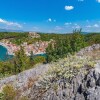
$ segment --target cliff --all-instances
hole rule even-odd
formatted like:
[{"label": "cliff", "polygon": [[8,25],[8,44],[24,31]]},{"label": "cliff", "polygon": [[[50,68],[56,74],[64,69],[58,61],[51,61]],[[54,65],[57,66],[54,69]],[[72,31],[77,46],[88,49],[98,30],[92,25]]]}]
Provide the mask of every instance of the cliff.
[{"label": "cliff", "polygon": [[[100,63],[99,63],[97,64],[96,65],[94,70],[94,68],[90,69],[88,69],[88,65],[86,68],[86,66],[80,70],[79,74],[74,77],[70,80],[66,78],[62,78],[58,80],[51,80],[51,83],[49,88],[48,89],[44,88],[40,85],[36,84],[38,85],[33,86],[33,89],[32,87],[31,92],[29,96],[31,99],[29,100],[100,100]],[[82,73],[86,71],[87,71],[88,70],[87,74]],[[45,84],[44,85],[45,87]]]}]

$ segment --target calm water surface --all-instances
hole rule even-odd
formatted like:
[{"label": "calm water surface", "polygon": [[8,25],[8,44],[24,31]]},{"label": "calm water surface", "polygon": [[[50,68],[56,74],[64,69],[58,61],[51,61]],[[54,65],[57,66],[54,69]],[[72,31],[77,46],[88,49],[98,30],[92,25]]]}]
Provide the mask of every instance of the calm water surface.
[{"label": "calm water surface", "polygon": [[10,55],[7,55],[7,49],[4,47],[0,45],[0,61],[4,61],[12,58],[14,56]]}]

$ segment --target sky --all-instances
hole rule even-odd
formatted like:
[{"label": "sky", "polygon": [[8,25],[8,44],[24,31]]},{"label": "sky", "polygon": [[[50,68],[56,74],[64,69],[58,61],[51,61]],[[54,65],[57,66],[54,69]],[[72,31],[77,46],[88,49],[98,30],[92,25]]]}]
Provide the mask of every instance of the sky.
[{"label": "sky", "polygon": [[0,0],[0,28],[3,29],[11,29],[16,30],[31,31],[42,32],[46,32],[53,33],[51,32],[58,33],[67,33],[71,32],[75,29],[79,29],[82,28],[82,31],[87,32],[100,32],[100,0]]}]

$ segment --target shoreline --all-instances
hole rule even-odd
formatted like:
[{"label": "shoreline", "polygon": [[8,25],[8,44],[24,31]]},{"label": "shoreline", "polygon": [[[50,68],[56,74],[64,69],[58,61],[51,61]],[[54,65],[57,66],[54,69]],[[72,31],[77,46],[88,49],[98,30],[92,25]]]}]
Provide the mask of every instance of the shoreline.
[{"label": "shoreline", "polygon": [[1,42],[0,41],[0,45],[7,49],[7,54],[10,55],[15,55],[11,49],[11,48],[6,45],[5,43]]},{"label": "shoreline", "polygon": [[[6,43],[0,42],[0,45],[7,49],[7,54],[9,55],[13,55],[14,56],[15,55],[12,49],[10,48],[12,47],[7,46]],[[33,55],[42,55],[46,53],[44,52],[38,52]],[[26,53],[28,52],[24,53],[28,56],[30,56],[30,53]]]}]

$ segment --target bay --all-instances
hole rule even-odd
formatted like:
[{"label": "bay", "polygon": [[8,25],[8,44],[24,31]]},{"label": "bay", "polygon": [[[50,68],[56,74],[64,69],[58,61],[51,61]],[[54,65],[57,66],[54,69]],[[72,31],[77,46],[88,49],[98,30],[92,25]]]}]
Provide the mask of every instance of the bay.
[{"label": "bay", "polygon": [[8,55],[7,53],[7,49],[4,47],[0,45],[0,61],[5,61],[12,58],[14,56],[12,55]]}]

